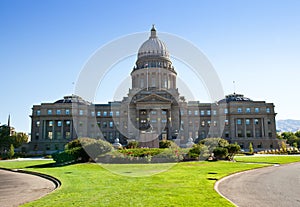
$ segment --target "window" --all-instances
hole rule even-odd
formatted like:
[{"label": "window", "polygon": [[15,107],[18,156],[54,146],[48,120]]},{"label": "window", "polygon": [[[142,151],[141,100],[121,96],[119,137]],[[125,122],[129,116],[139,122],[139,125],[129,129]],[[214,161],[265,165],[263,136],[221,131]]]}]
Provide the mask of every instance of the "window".
[{"label": "window", "polygon": [[205,127],[203,126],[205,126],[205,121],[201,121],[201,126]]},{"label": "window", "polygon": [[229,120],[225,119],[227,120],[224,120],[226,126],[230,125],[229,124]]},{"label": "window", "polygon": [[213,126],[217,126],[217,121],[213,121]]},{"label": "window", "polygon": [[255,113],[259,113],[260,109],[259,108],[255,108]]},{"label": "window", "polygon": [[254,119],[254,124],[258,125],[259,124],[259,120],[258,119]]},{"label": "window", "polygon": [[119,110],[118,112],[117,110],[115,113],[116,116],[119,116],[120,114]]},{"label": "window", "polygon": [[97,123],[98,127],[101,127],[101,122],[99,120]]},{"label": "window", "polygon": [[104,121],[102,124],[102,127],[105,128],[107,127],[107,122]]},{"label": "window", "polygon": [[35,135],[35,139],[38,140],[39,139],[39,135],[38,131]]},{"label": "window", "polygon": [[200,113],[201,116],[204,116],[205,114],[204,110],[201,110]]},{"label": "window", "polygon": [[237,111],[238,113],[242,113],[242,108],[238,108]]},{"label": "window", "polygon": [[246,136],[249,137],[251,137],[251,131],[249,130],[246,131]]},{"label": "window", "polygon": [[91,116],[95,116],[95,112],[93,111],[91,111]]},{"label": "window", "polygon": [[266,112],[269,113],[270,113],[270,108],[266,108]]},{"label": "window", "polygon": [[109,116],[113,116],[113,111],[110,111],[109,114]]},{"label": "window", "polygon": [[70,114],[70,110],[68,109],[66,109],[65,112],[66,115],[69,115]]},{"label": "window", "polygon": [[49,131],[48,133],[48,137],[47,135],[48,139],[52,139],[53,138],[53,134],[52,131]]},{"label": "window", "polygon": [[156,119],[152,119],[151,121],[152,123],[156,123],[158,121]]},{"label": "window", "polygon": [[198,114],[198,110],[195,110],[194,113],[195,116],[199,115]]},{"label": "window", "polygon": [[224,110],[224,114],[228,114],[228,109],[226,107]]},{"label": "window", "polygon": [[101,116],[101,111],[97,111],[97,116]]},{"label": "window", "polygon": [[238,125],[241,125],[241,119],[237,119],[236,122]]},{"label": "window", "polygon": [[79,110],[79,115],[83,115],[83,110]]},{"label": "window", "polygon": [[107,116],[107,111],[104,111],[103,114],[103,116]]},{"label": "window", "polygon": [[217,111],[215,110],[213,110],[213,115],[217,115]]},{"label": "window", "polygon": [[246,119],[245,121],[246,125],[250,125],[250,119]]},{"label": "window", "polygon": [[162,123],[166,123],[168,121],[166,119],[162,119],[161,121]]},{"label": "window", "polygon": [[243,137],[242,132],[243,131],[239,130],[237,132],[238,137]]},{"label": "window", "polygon": [[113,128],[114,125],[112,121],[109,122],[109,127],[112,128]]},{"label": "window", "polygon": [[153,110],[151,112],[152,115],[156,115],[157,113],[157,111]]},{"label": "window", "polygon": [[61,114],[61,110],[59,109],[57,109],[56,112],[57,115],[60,115]]},{"label": "window", "polygon": [[83,126],[83,122],[81,120],[79,123],[80,128],[81,127]]},{"label": "window", "polygon": [[211,111],[209,110],[207,110],[207,115],[211,116],[209,115],[211,115]]},{"label": "window", "polygon": [[184,110],[182,110],[180,111],[181,115],[184,115]]},{"label": "window", "polygon": [[162,115],[166,115],[167,112],[163,110],[162,113]]},{"label": "window", "polygon": [[229,132],[225,132],[225,137],[228,138],[229,138]]},{"label": "window", "polygon": [[62,126],[62,121],[57,121],[57,126],[60,127]]},{"label": "window", "polygon": [[269,119],[268,118],[267,122],[270,126],[271,123],[271,120]]},{"label": "window", "polygon": [[210,126],[211,122],[212,121],[207,121],[207,125]]},{"label": "window", "polygon": [[40,121],[36,121],[36,127],[39,127],[40,125]]},{"label": "window", "polygon": [[48,109],[47,113],[48,115],[52,115],[52,110],[50,109]]},{"label": "window", "polygon": [[188,115],[192,115],[192,111],[190,110],[188,110]]},{"label": "window", "polygon": [[251,109],[250,108],[246,108],[246,113],[250,113],[251,111]]},{"label": "window", "polygon": [[68,127],[71,123],[71,121],[67,120],[66,123],[66,124]]},{"label": "window", "polygon": [[41,111],[39,110],[37,110],[36,113],[37,116],[40,116]]},{"label": "window", "polygon": [[53,121],[49,121],[49,127],[52,127],[53,125]]}]

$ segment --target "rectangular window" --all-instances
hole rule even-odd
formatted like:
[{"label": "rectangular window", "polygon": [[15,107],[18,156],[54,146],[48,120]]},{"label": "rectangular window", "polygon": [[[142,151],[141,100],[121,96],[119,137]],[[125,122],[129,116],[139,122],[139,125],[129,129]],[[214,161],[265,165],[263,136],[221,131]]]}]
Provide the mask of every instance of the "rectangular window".
[{"label": "rectangular window", "polygon": [[52,115],[52,110],[50,109],[48,109],[47,113],[48,115]]},{"label": "rectangular window", "polygon": [[195,116],[198,116],[198,110],[195,110],[194,113]]},{"label": "rectangular window", "polygon": [[267,122],[270,126],[271,123],[271,120],[269,119],[268,118]]},{"label": "rectangular window", "polygon": [[104,111],[103,114],[103,116],[107,116],[107,111]]},{"label": "rectangular window", "polygon": [[259,120],[258,119],[254,119],[254,124],[258,125],[259,124]]},{"label": "rectangular window", "polygon": [[239,126],[240,125],[242,124],[241,119],[237,119],[236,122]]},{"label": "rectangular window", "polygon": [[201,126],[205,127],[203,126],[205,126],[205,121],[201,121]]},{"label": "rectangular window", "polygon": [[101,116],[101,111],[97,111],[97,116]]},{"label": "rectangular window", "polygon": [[246,113],[250,113],[251,111],[251,109],[250,108],[246,108]]},{"label": "rectangular window", "polygon": [[224,114],[228,114],[228,109],[226,107],[224,110]]},{"label": "rectangular window", "polygon": [[215,110],[213,110],[213,114],[214,116],[217,115],[217,111]]},{"label": "rectangular window", "polygon": [[60,127],[62,126],[62,121],[57,121],[57,126]]},{"label": "rectangular window", "polygon": [[270,108],[266,108],[266,112],[269,113],[270,113]]},{"label": "rectangular window", "polygon": [[158,121],[156,119],[152,119],[151,121],[152,123],[156,123]]},{"label": "rectangular window", "polygon": [[156,110],[152,110],[151,113],[152,115],[156,115],[157,111],[156,113]]},{"label": "rectangular window", "polygon": [[167,112],[163,110],[162,113],[162,115],[166,115]]},{"label": "rectangular window", "polygon": [[184,110],[182,110],[180,111],[181,115],[184,115]]},{"label": "rectangular window", "polygon": [[242,108],[238,108],[237,111],[238,113],[242,113]]},{"label": "rectangular window", "polygon": [[36,121],[36,127],[39,127],[40,125],[40,121]]},{"label": "rectangular window", "polygon": [[211,111],[209,110],[207,110],[207,115],[211,116],[209,115],[211,115]]},{"label": "rectangular window", "polygon": [[83,110],[79,110],[79,115],[83,115]]},{"label": "rectangular window", "polygon": [[192,115],[192,111],[190,110],[188,110],[188,115]]},{"label": "rectangular window", "polygon": [[255,113],[259,113],[260,109],[259,108],[255,108]]},{"label": "rectangular window", "polygon": [[37,110],[36,113],[37,116],[40,116],[41,111],[39,110]]},{"label": "rectangular window", "polygon": [[246,119],[245,121],[246,125],[250,125],[250,119]]},{"label": "rectangular window", "polygon": [[52,127],[53,125],[53,121],[49,121],[49,127]]},{"label": "rectangular window", "polygon": [[115,115],[118,116],[120,115],[120,112],[118,111],[116,111]]},{"label": "rectangular window", "polygon": [[114,125],[112,121],[109,122],[109,127],[112,128],[113,128]]},{"label": "rectangular window", "polygon": [[101,122],[99,120],[97,123],[98,127],[101,127]]},{"label": "rectangular window", "polygon": [[64,138],[69,139],[71,138],[71,133],[70,132],[66,132],[66,137]]},{"label": "rectangular window", "polygon": [[217,126],[217,121],[213,121],[213,126]]},{"label": "rectangular window", "polygon": [[109,116],[113,116],[113,111],[110,111],[109,114]]},{"label": "rectangular window", "polygon": [[65,112],[66,115],[69,115],[70,114],[70,110],[68,109],[66,109]]},{"label": "rectangular window", "polygon": [[102,127],[105,128],[107,127],[107,122],[104,121],[102,124]]},{"label": "rectangular window", "polygon": [[246,131],[246,136],[249,137],[251,137],[251,131],[249,130]]},{"label": "rectangular window", "polygon": [[201,110],[200,113],[201,116],[204,116],[205,115],[205,111],[203,110]]},{"label": "rectangular window", "polygon": [[53,138],[53,134],[52,131],[49,131],[48,134],[48,139],[52,139]]},{"label": "rectangular window", "polygon": [[93,111],[91,111],[91,116],[95,116],[95,112]]},{"label": "rectangular window", "polygon": [[57,115],[61,115],[61,110],[59,109],[57,109],[56,112]]},{"label": "rectangular window", "polygon": [[211,125],[211,121],[207,121],[207,126],[210,126]]},{"label": "rectangular window", "polygon": [[66,122],[66,126],[67,124],[69,126],[71,123],[71,121],[67,120]]},{"label": "rectangular window", "polygon": [[224,120],[226,126],[230,125],[229,124],[229,120],[225,119],[227,120]]}]

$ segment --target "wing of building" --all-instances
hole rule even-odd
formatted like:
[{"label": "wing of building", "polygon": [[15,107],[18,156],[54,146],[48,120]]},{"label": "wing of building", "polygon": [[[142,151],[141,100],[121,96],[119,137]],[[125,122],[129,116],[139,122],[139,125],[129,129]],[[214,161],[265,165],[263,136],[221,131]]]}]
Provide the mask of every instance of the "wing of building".
[{"label": "wing of building", "polygon": [[167,47],[157,36],[155,28],[153,26],[149,39],[144,42],[139,49],[135,66],[131,72],[132,84],[127,97],[120,101],[110,102],[106,104],[96,104],[88,102],[75,95],[65,97],[53,103],[43,103],[33,106],[31,117],[32,121],[30,150],[36,152],[53,152],[64,149],[64,145],[71,140],[80,137],[90,137],[98,139],[105,139],[113,144],[117,138],[124,146],[131,140],[136,140],[146,147],[158,147],[159,140],[165,139],[172,140],[180,146],[184,147],[191,139],[196,140],[203,139],[207,137],[222,137],[233,143],[237,142],[243,148],[248,148],[250,141],[256,150],[278,148],[278,142],[276,135],[274,104],[261,101],[254,101],[239,94],[228,95],[217,103],[201,103],[197,101],[186,101],[179,93],[176,83],[177,74],[170,59]]}]

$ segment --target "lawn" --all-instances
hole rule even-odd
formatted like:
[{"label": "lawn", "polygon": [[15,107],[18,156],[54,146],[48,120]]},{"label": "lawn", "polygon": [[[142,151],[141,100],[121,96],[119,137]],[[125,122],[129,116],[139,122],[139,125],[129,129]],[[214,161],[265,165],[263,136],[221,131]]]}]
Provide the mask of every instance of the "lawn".
[{"label": "lawn", "polygon": [[[61,180],[62,186],[52,193],[36,201],[23,205],[26,206],[234,206],[215,192],[213,188],[216,180],[235,172],[266,166],[277,163],[284,163],[300,161],[300,156],[276,156],[262,157],[244,156],[235,158],[240,162],[229,162],[225,161],[211,162],[190,162],[178,163],[162,173],[155,174],[151,176],[140,176],[145,175],[152,174],[161,168],[163,164],[127,164],[111,165],[109,169],[113,170],[113,173],[100,165],[96,164],[77,164],[60,167],[53,167],[41,166],[50,162],[52,161],[0,161],[0,167],[15,168],[35,171],[51,175]],[[140,177],[128,176],[123,176],[127,174],[129,175],[133,174]]]}]

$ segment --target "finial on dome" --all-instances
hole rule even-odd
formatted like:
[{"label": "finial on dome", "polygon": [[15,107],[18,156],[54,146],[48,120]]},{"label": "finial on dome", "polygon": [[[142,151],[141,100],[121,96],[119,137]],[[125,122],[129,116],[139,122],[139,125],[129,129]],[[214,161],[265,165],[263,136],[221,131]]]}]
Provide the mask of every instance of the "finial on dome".
[{"label": "finial on dome", "polygon": [[156,38],[156,31],[155,26],[156,25],[152,24],[151,34],[150,38]]}]

